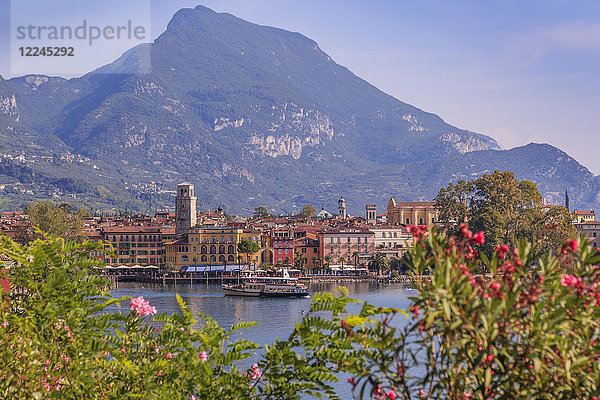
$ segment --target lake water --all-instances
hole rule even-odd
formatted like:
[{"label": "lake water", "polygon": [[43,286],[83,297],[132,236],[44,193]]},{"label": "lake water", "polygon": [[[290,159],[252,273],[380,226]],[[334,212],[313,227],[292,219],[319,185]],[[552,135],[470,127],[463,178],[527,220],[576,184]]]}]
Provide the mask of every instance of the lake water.
[{"label": "lake water", "polygon": [[[300,321],[304,312],[309,310],[311,299],[261,298],[224,296],[221,286],[216,284],[182,284],[170,285],[139,283],[120,283],[117,289],[111,291],[113,296],[142,296],[161,312],[173,313],[179,310],[175,296],[177,292],[189,306],[194,314],[205,313],[215,319],[225,329],[240,321],[256,321],[258,325],[246,330],[239,331],[232,339],[245,338],[261,345],[273,343],[277,338],[286,339],[293,330],[296,322]],[[406,290],[400,285],[365,282],[339,284],[349,289],[350,297],[383,307],[391,307],[407,310],[411,303],[409,298],[417,293],[413,290]],[[334,283],[308,285],[311,292],[334,292],[339,285]],[[343,379],[340,383],[338,393],[351,397],[349,385]],[[393,320],[400,326],[407,320],[399,315]],[[125,310],[129,311],[124,303]]]}]

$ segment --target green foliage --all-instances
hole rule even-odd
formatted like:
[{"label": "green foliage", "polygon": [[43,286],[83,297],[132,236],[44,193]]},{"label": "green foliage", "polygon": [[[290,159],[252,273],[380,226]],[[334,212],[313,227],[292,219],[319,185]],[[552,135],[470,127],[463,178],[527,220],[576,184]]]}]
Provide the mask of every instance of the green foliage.
[{"label": "green foliage", "polygon": [[[21,246],[2,236],[0,251],[14,261],[7,274],[12,290],[0,296],[0,397],[10,399],[115,399],[151,398],[202,399],[300,399],[310,395],[320,398],[340,399],[336,389],[342,374],[348,375],[355,399],[591,399],[600,395],[600,266],[600,254],[586,243],[568,240],[557,256],[543,255],[525,241],[513,249],[499,246],[492,256],[478,259],[471,246],[482,240],[462,225],[455,236],[416,228],[414,245],[406,257],[419,296],[412,297],[411,317],[396,309],[378,307],[349,298],[347,290],[341,287],[338,293],[315,293],[309,311],[287,338],[261,348],[246,340],[230,341],[231,332],[254,325],[245,321],[226,331],[207,315],[199,315],[197,321],[180,297],[176,296],[182,313],[154,315],[155,310],[141,298],[111,298],[106,290],[109,283],[95,274],[99,262],[89,256],[91,251],[102,251],[102,245],[84,241],[79,243],[59,238],[33,241],[29,246]],[[248,364],[255,351],[263,355],[250,369],[240,366]],[[130,311],[108,312],[121,304],[130,305]]]},{"label": "green foliage", "polygon": [[[27,215],[31,226],[41,232],[45,232],[51,235],[73,240],[80,240],[84,238],[85,234],[83,226],[83,218],[90,215],[83,209],[74,212],[69,204],[65,203],[58,205],[48,201],[41,200],[33,204],[28,205],[24,210]],[[35,236],[32,231],[28,239],[32,239]]]},{"label": "green foliage", "polygon": [[267,208],[260,206],[254,209],[253,217],[256,218],[266,218],[270,217],[270,214]]},{"label": "green foliage", "polygon": [[260,246],[255,242],[251,240],[246,239],[242,239],[241,241],[237,243],[237,248],[240,253],[242,253],[246,254],[248,265],[250,265],[250,256],[256,253],[260,250]]},{"label": "green foliage", "polygon": [[446,225],[450,233],[455,233],[458,225],[467,222],[473,231],[483,231],[486,236],[486,243],[477,247],[486,254],[491,256],[497,244],[516,244],[524,238],[532,243],[542,244],[536,248],[540,251],[557,251],[565,240],[575,235],[575,230],[568,211],[565,207],[545,206],[536,185],[528,180],[518,181],[512,172],[503,172],[495,171],[491,174],[486,174],[479,178],[469,181],[460,181],[440,190],[436,198],[436,207],[439,213],[438,221]]},{"label": "green foliage", "polygon": [[377,272],[380,276],[382,274],[381,273],[389,268],[389,263],[388,261],[382,253],[376,252],[372,257],[368,265],[369,270],[373,272]]},{"label": "green foliage", "polygon": [[316,210],[314,206],[311,204],[305,204],[301,211],[299,212],[298,216],[303,219],[307,220],[309,219],[316,214]]},{"label": "green foliage", "polygon": [[[515,249],[500,246],[491,258],[476,259],[471,247],[477,240],[463,225],[457,235],[451,238],[436,232],[416,232],[417,243],[411,250],[412,269],[419,292],[411,308],[413,320],[407,331],[409,346],[418,350],[412,354],[425,370],[414,383],[424,391],[422,398],[481,399],[589,399],[600,394],[599,344],[600,312],[600,288],[598,284],[600,255],[586,243],[569,240],[561,249],[558,257],[540,254],[534,247],[523,240]],[[431,269],[431,279],[418,279],[424,268]],[[488,270],[490,275],[480,275],[481,270]]]}]

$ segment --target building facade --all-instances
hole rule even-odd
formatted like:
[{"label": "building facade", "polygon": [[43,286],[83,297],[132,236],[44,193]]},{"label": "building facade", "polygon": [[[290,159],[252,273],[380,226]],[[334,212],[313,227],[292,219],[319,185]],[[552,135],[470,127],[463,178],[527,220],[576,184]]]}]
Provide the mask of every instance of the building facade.
[{"label": "building facade", "polygon": [[381,253],[387,257],[401,257],[412,244],[412,235],[406,232],[406,229],[398,226],[389,225],[387,226],[379,226],[368,229],[374,233],[374,242],[375,252]]},{"label": "building facade", "polygon": [[430,226],[436,223],[438,214],[435,206],[435,202],[424,201],[412,202],[396,202],[392,196],[388,202],[387,213],[387,222],[390,224],[397,225],[401,224],[406,225],[425,225]]},{"label": "building facade", "polygon": [[572,213],[575,219],[576,223],[581,223],[586,222],[595,221],[595,211],[576,210]]},{"label": "building facade", "polygon": [[275,228],[271,229],[270,242],[272,247],[273,257],[273,264],[289,268],[293,267],[294,263],[294,239],[292,231],[289,229],[278,229]]},{"label": "building facade", "polygon": [[151,265],[162,267],[165,263],[165,253],[163,245],[163,236],[161,227],[153,226],[139,226],[128,225],[124,226],[108,226],[100,228],[100,236],[102,240],[111,244],[113,248],[114,256],[104,256],[105,264],[113,266],[125,265],[130,267],[136,265],[146,266]]},{"label": "building facade", "polygon": [[596,221],[583,221],[583,222],[575,224],[579,237],[585,238],[596,248],[598,248],[600,244],[600,222]]},{"label": "building facade", "polygon": [[241,239],[243,229],[225,227],[205,228],[196,227],[191,229],[185,234],[176,240],[165,245],[166,262],[176,269],[186,266],[192,265],[196,266],[227,265],[242,263],[242,258],[237,249],[237,244]]},{"label": "building facade", "polygon": [[348,228],[350,229],[336,229],[324,230],[318,234],[321,258],[325,259],[329,258],[331,263],[336,265],[342,263],[348,265],[352,265],[367,261],[373,256],[375,251],[374,242],[374,234],[369,230]]}]

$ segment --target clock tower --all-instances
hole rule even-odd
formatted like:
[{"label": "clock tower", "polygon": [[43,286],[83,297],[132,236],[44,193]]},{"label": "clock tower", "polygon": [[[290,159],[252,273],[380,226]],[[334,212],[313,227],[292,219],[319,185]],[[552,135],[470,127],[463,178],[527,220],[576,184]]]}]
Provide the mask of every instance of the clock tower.
[{"label": "clock tower", "polygon": [[197,220],[196,217],[196,201],[197,199],[194,195],[194,185],[186,181],[177,185],[177,194],[175,202],[176,204],[176,222],[175,235],[179,236],[186,233],[188,229],[196,225]]}]

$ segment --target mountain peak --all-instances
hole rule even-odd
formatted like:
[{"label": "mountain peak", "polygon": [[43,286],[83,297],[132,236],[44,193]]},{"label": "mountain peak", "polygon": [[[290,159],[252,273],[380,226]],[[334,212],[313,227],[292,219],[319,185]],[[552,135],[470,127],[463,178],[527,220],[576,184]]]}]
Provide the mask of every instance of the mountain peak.
[{"label": "mountain peak", "polygon": [[[251,23],[225,13],[217,13],[203,6],[178,10],[164,33],[150,44],[138,46],[96,72],[113,72],[107,75],[91,74],[64,82],[39,77],[26,82],[0,80],[0,129],[9,125],[7,136],[24,129],[37,134],[35,141],[52,137],[95,166],[83,171],[91,186],[101,182],[108,190],[93,193],[123,193],[121,182],[140,182],[135,187],[149,187],[160,181],[167,187],[176,185],[185,175],[204,188],[198,200],[207,204],[223,203],[243,213],[261,205],[286,211],[305,203],[321,204],[343,192],[350,207],[357,213],[361,204],[385,204],[391,195],[407,199],[433,199],[437,190],[452,180],[502,168],[514,170],[523,179],[534,177],[546,194],[568,184],[573,200],[586,205],[599,190],[598,183],[590,181],[583,170],[559,161],[562,155],[546,156],[534,145],[515,151],[485,151],[499,148],[492,138],[446,124],[440,117],[403,102],[383,92],[336,63],[310,39],[298,33]],[[171,203],[155,191],[136,198],[136,209],[143,200],[147,209]],[[131,73],[150,55],[153,67],[145,74]],[[39,174],[69,174],[73,172],[39,167]],[[21,125],[15,123],[17,114]]]}]

